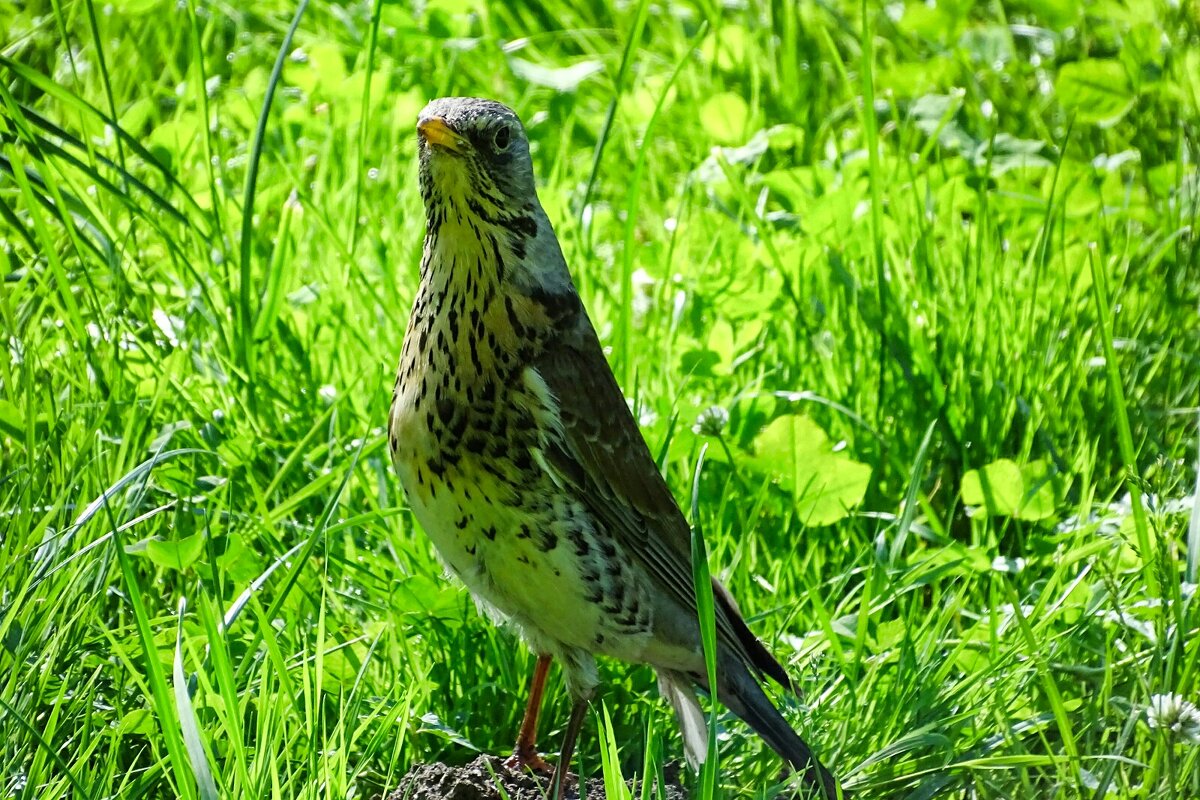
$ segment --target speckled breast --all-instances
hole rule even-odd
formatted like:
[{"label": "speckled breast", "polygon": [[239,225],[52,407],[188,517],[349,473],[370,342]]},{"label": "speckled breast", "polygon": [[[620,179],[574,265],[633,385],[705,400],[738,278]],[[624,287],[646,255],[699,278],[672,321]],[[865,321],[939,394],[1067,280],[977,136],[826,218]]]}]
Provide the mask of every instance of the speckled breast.
[{"label": "speckled breast", "polygon": [[416,518],[431,539],[444,562],[479,599],[538,638],[635,660],[651,627],[651,608],[632,560],[608,536],[600,535],[595,521],[581,502],[558,485],[540,455],[547,430],[556,418],[552,399],[537,390],[536,374],[515,376],[504,386],[495,381],[472,385],[471,400],[442,387],[434,353],[409,372],[402,361],[389,430],[394,463]]}]

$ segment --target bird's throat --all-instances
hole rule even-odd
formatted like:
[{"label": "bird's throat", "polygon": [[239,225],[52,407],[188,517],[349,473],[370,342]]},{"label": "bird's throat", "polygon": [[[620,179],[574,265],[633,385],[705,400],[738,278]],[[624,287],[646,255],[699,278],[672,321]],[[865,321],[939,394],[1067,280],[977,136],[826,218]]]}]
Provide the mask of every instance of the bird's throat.
[{"label": "bird's throat", "polygon": [[421,271],[421,282],[406,336],[406,355],[423,364],[445,366],[455,388],[481,381],[499,380],[504,383],[528,356],[528,348],[545,320],[533,302],[512,290],[506,281],[517,259],[506,242],[505,232],[477,218],[450,215],[436,230],[430,230],[426,238]]}]

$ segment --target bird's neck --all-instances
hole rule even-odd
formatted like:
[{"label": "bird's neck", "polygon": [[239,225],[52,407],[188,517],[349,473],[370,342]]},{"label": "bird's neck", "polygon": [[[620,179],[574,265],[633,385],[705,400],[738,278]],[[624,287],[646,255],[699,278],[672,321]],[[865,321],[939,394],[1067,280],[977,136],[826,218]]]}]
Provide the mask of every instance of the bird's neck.
[{"label": "bird's neck", "polygon": [[507,383],[514,371],[528,359],[533,308],[505,282],[508,274],[520,263],[502,231],[481,220],[451,215],[426,235],[421,270],[421,281],[406,335],[404,355],[416,363],[443,366],[462,386],[493,381]]},{"label": "bird's neck", "polygon": [[475,309],[482,313],[501,295],[510,266],[516,260],[502,233],[473,217],[447,216],[438,227],[430,227],[425,239],[421,267],[420,294],[430,296],[430,310],[436,309],[443,314],[449,314],[456,309],[463,314]]}]

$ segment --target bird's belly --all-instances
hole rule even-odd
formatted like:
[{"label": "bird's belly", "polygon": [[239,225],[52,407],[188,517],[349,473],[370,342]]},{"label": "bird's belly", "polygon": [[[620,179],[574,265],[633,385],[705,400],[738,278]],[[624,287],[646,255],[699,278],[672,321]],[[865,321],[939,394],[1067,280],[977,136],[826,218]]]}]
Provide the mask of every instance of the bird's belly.
[{"label": "bird's belly", "polygon": [[483,605],[514,623],[534,647],[552,650],[559,644],[630,661],[641,661],[652,629],[652,604],[646,596],[646,583],[629,557],[596,535],[588,512],[566,496],[545,472],[518,486],[497,478],[493,472],[506,473],[503,465],[491,464],[487,470],[474,459],[464,459],[431,488],[417,478],[418,470],[396,464],[415,516],[447,566]]}]

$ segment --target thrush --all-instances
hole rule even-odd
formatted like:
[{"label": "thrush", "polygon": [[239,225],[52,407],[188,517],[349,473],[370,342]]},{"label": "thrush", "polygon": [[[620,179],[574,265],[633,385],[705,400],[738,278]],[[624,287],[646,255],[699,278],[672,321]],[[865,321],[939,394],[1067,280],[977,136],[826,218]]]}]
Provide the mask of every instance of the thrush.
[{"label": "thrush", "polygon": [[545,769],[535,745],[538,712],[549,660],[559,660],[573,704],[551,790],[557,798],[598,679],[595,655],[653,666],[662,693],[675,708],[690,761],[700,763],[707,750],[707,726],[693,687],[702,687],[743,719],[800,773],[812,797],[840,797],[839,784],[769,700],[759,683],[764,676],[791,690],[788,674],[747,626],[729,592],[715,580],[717,686],[708,686],[691,566],[690,529],[636,425],[568,271],[558,240],[537,195],[528,139],[517,114],[497,101],[443,97],[426,106],[418,118],[419,178],[426,224],[419,285],[402,347],[389,420],[390,453],[412,510],[446,565],[492,619],[511,623],[538,657],[513,763]]}]

